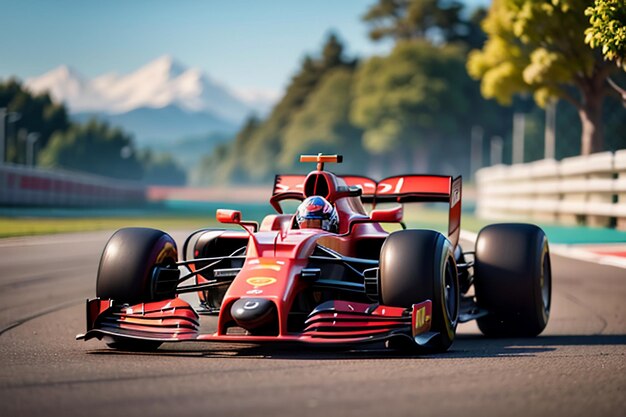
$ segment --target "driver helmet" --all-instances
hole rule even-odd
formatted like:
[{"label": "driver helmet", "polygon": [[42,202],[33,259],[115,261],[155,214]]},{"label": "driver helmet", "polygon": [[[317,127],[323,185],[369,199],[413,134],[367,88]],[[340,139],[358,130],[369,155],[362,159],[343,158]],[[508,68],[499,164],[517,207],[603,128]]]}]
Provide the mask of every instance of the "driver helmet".
[{"label": "driver helmet", "polygon": [[337,233],[338,229],[338,215],[336,209],[324,198],[320,196],[312,196],[305,199],[299,206],[296,214],[296,218],[299,228],[303,229],[307,228],[312,229],[320,229],[334,233]]}]

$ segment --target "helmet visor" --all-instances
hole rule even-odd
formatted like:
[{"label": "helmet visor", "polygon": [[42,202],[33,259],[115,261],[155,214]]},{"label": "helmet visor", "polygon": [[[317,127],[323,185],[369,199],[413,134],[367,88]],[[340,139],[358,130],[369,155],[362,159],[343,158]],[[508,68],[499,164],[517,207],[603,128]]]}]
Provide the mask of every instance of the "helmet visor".
[{"label": "helmet visor", "polygon": [[299,224],[300,228],[321,229],[323,228],[323,220],[321,219],[302,219]]}]

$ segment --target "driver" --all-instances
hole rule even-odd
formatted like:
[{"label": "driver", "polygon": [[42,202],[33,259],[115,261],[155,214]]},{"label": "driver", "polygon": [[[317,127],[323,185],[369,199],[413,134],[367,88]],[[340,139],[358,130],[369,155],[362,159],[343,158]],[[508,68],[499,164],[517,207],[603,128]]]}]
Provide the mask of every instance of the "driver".
[{"label": "driver", "polygon": [[305,199],[299,206],[296,213],[296,220],[300,229],[321,229],[329,232],[336,233],[338,232],[338,217],[336,209],[324,198],[320,196],[312,196]]}]

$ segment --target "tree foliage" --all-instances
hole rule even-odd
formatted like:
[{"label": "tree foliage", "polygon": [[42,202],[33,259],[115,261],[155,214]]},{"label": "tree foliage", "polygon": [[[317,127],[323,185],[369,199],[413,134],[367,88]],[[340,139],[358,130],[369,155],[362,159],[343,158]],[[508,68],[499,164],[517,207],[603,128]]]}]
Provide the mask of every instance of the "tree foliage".
[{"label": "tree foliage", "polygon": [[165,153],[156,154],[148,149],[138,152],[138,159],[143,167],[142,181],[147,184],[154,185],[159,185],[176,186],[185,185],[187,180],[187,175],[185,171],[178,166],[171,154]]},{"label": "tree foliage", "polygon": [[[473,81],[465,73],[465,55],[460,48],[453,46],[435,46],[425,41],[400,41],[388,57],[373,57],[363,64],[357,73],[355,87],[355,98],[351,113],[353,122],[364,129],[364,145],[370,153],[384,154],[399,150],[412,150],[417,156],[422,155],[427,157],[432,149],[444,141],[448,143],[462,131],[469,131],[471,124],[476,122],[476,112],[472,111],[473,100],[479,99],[476,88],[472,94]],[[414,161],[414,169],[425,170],[427,166],[415,166],[421,158]]]},{"label": "tree foliage", "polygon": [[301,69],[293,78],[284,96],[274,108],[268,118],[256,129],[249,146],[244,152],[243,157],[249,175],[248,179],[252,181],[266,180],[271,175],[273,160],[281,151],[281,139],[284,130],[290,120],[302,106],[308,96],[315,87],[321,76],[322,68],[313,58],[306,56],[303,62]]},{"label": "tree foliage", "polygon": [[619,66],[626,70],[626,2],[623,0],[595,0],[594,4],[585,10],[585,15],[589,17],[589,22],[591,26],[585,30],[585,42],[593,48],[600,48],[605,59],[609,61],[613,61]]},{"label": "tree foliage", "polygon": [[360,160],[363,155],[360,151],[362,130],[353,125],[349,119],[349,114],[352,98],[353,69],[345,67],[338,67],[330,71],[323,77],[318,86],[311,94],[302,108],[294,117],[285,130],[282,140],[282,149],[279,161],[279,165],[285,168],[291,168],[299,155],[319,152],[328,153],[350,154],[350,157],[341,168],[345,171],[356,169],[354,162]]},{"label": "tree foliage", "polygon": [[335,34],[330,34],[327,39],[322,49],[321,57],[317,59],[307,56],[304,60],[300,71],[294,76],[283,97],[273,110],[268,119],[260,125],[250,140],[250,145],[247,149],[246,158],[249,167],[249,174],[253,180],[268,178],[273,175],[274,166],[272,161],[280,155],[286,143],[285,136],[286,129],[303,107],[322,79],[327,73],[335,68],[354,66],[354,62],[345,59],[343,51],[345,49]]},{"label": "tree foliage", "polygon": [[582,144],[583,154],[603,150],[602,118],[602,102],[607,91],[605,82],[611,71],[605,63],[584,44],[584,32],[588,25],[584,12],[588,4],[587,0],[548,0],[539,2],[532,0],[494,0],[487,16],[482,25],[489,38],[482,50],[475,50],[469,55],[468,70],[473,77],[481,79],[481,89],[485,97],[497,99],[500,103],[510,104],[514,94],[533,94],[536,102],[542,106],[551,100],[562,98],[573,104],[578,109],[582,125]]},{"label": "tree foliage", "polygon": [[[303,60],[300,68],[291,80],[284,95],[272,110],[267,119],[261,122],[255,119],[254,122],[248,121],[242,129],[233,143],[216,147],[213,154],[203,159],[194,178],[195,183],[216,183],[225,180],[239,180],[249,182],[259,182],[268,180],[275,174],[276,162],[281,158],[284,146],[290,146],[290,142],[286,141],[285,134],[288,128],[327,73],[337,68],[354,68],[356,62],[345,58],[343,45],[335,34],[330,34],[326,40],[318,57],[306,56]],[[283,166],[292,166],[296,160]]]},{"label": "tree foliage", "polygon": [[48,94],[34,95],[24,88],[20,82],[13,78],[0,84],[0,107],[6,108],[8,112],[15,112],[20,116],[18,120],[8,126],[6,157],[8,162],[25,163],[26,145],[25,140],[27,133],[36,133],[40,135],[36,145],[41,149],[46,146],[52,134],[67,129],[69,125],[69,121],[66,109],[62,106],[53,102]]},{"label": "tree foliage", "polygon": [[469,19],[465,19],[462,14],[463,6],[461,2],[452,0],[377,0],[361,18],[370,26],[369,36],[372,40],[377,41],[391,38],[395,41],[430,38],[440,43],[461,42],[474,47],[480,47],[483,41],[480,29],[474,16]]},{"label": "tree foliage", "polygon": [[139,155],[135,154],[132,138],[120,130],[94,120],[84,125],[71,123],[66,109],[62,104],[54,103],[48,94],[35,95],[22,86],[21,82],[11,79],[0,84],[0,107],[7,108],[7,111],[19,114],[20,118],[9,125],[7,139],[7,161],[15,163],[25,163],[26,145],[26,137],[28,133],[37,133],[39,137],[36,144],[40,150],[37,163],[45,167],[82,171],[117,178],[138,180],[143,179],[146,183],[155,184],[180,185],[186,183],[186,174],[174,161],[170,155],[162,154],[157,155],[145,150]]},{"label": "tree foliage", "polygon": [[254,114],[245,121],[243,126],[232,141],[218,144],[210,155],[205,155],[192,174],[192,182],[198,184],[218,184],[226,182],[248,182],[249,178],[243,157],[251,144],[251,141],[261,122]]},{"label": "tree foliage", "polygon": [[[616,65],[626,71],[626,1],[622,0],[595,0],[594,5],[586,9],[585,13],[589,18],[591,26],[585,30],[585,41],[592,48],[601,48],[605,60],[615,62]],[[621,97],[623,103],[626,107],[626,90],[610,78],[608,80],[609,84]]]},{"label": "tree foliage", "polygon": [[479,84],[468,76],[464,66],[469,45],[481,46],[486,38],[479,25],[486,12],[478,9],[467,18],[458,2],[434,0],[392,1],[380,0],[372,6],[364,18],[380,35],[396,41],[396,46],[388,56],[373,57],[359,63],[345,58],[341,42],[333,34],[327,39],[319,55],[308,55],[291,81],[284,96],[276,105],[267,119],[252,125],[246,124],[233,143],[217,147],[212,154],[204,159],[193,181],[201,183],[213,183],[225,181],[265,181],[279,170],[286,171],[303,171],[309,168],[296,163],[298,154],[322,152],[346,154],[346,163],[338,166],[338,170],[384,175],[409,170],[409,163],[421,171],[426,169],[425,162],[432,160],[432,170],[456,174],[467,169],[470,131],[473,126],[481,125],[487,134],[501,135],[510,128],[511,112],[485,100],[480,95]]},{"label": "tree foliage", "polygon": [[39,154],[39,164],[44,167],[61,168],[86,172],[115,178],[140,180],[142,176],[142,167],[135,153],[132,142],[132,138],[117,128],[112,128],[105,123],[96,120],[92,120],[83,125],[73,125],[67,130],[63,132],[58,132],[53,135],[48,146]]}]

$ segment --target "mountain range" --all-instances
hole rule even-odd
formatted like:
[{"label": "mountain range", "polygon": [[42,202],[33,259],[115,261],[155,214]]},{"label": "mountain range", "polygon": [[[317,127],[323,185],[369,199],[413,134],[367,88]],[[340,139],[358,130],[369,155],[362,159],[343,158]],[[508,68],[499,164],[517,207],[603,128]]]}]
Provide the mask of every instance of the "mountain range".
[{"label": "mountain range", "polygon": [[93,117],[101,119],[132,133],[140,147],[155,144],[172,143],[185,137],[211,134],[215,132],[234,133],[245,117],[253,113],[263,115],[269,110],[275,97],[268,93],[249,91],[236,92],[216,81],[199,69],[187,67],[167,54],[128,74],[107,73],[90,79],[71,67],[63,65],[40,76],[25,80],[26,87],[37,93],[48,91],[55,100],[65,103],[74,119],[80,121]]}]

